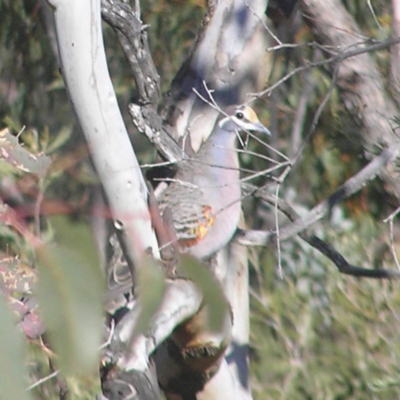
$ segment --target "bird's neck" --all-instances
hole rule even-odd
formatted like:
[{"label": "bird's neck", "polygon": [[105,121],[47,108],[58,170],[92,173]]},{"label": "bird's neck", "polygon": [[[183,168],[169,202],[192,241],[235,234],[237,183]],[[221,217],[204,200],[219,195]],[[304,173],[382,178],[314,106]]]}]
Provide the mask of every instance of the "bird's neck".
[{"label": "bird's neck", "polygon": [[218,132],[217,136],[213,133],[203,145],[199,153],[199,157],[211,167],[212,173],[219,182],[237,182],[239,178],[238,164],[238,156],[236,146],[236,135],[232,132]]}]

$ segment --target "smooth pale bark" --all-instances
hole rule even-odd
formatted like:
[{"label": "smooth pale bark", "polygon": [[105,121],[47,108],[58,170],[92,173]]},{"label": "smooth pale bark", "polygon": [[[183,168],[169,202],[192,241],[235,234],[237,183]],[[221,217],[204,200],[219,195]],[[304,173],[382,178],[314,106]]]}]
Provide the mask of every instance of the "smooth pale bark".
[{"label": "smooth pale bark", "polygon": [[252,99],[246,96],[265,85],[269,70],[269,55],[266,50],[269,42],[265,28],[267,0],[223,0],[216,2],[210,2],[207,15],[204,19],[202,28],[198,34],[191,53],[174,80],[171,86],[170,96],[167,102],[164,112],[171,116],[169,131],[174,137],[182,137],[189,131],[192,141],[192,145],[196,151],[212,131],[218,112],[209,106],[200,98],[196,91],[210,101],[210,94],[207,90],[212,90],[212,96],[220,106],[243,103]]},{"label": "smooth pale bark", "polygon": [[[187,280],[179,279],[174,281],[168,282],[163,302],[152,321],[151,326],[146,334],[140,334],[131,344],[129,349],[118,362],[118,366],[125,371],[133,370],[145,372],[149,365],[150,356],[164,340],[166,340],[177,326],[198,312],[202,301],[202,294],[193,282]],[[118,324],[114,337],[118,342],[125,343],[129,343],[135,329],[140,310],[137,307],[124,317],[125,323]]]},{"label": "smooth pale bark", "polygon": [[62,73],[71,102],[89,147],[91,156],[107,197],[115,228],[121,232],[130,259],[136,265],[140,264],[144,251],[150,247],[157,256],[157,243],[151,226],[147,203],[147,190],[141,171],[124,125],[107,67],[102,36],[100,12],[100,0],[53,0],[49,1],[54,10],[57,37]]},{"label": "smooth pale bark", "polygon": [[239,399],[244,400],[252,398],[250,394],[244,394],[240,382],[230,369],[226,360],[223,360],[218,371],[211,379],[207,384],[204,391],[198,393],[195,400],[220,400],[222,395],[224,399]]}]

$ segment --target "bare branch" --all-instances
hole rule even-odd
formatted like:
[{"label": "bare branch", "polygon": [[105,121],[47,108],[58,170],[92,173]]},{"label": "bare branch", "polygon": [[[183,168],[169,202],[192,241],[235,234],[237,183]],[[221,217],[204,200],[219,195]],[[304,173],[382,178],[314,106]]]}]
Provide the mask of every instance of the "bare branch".
[{"label": "bare branch", "polygon": [[102,0],[101,7],[102,17],[116,32],[126,58],[130,66],[135,81],[139,96],[138,101],[141,105],[157,105],[160,97],[160,80],[152,59],[149,49],[146,28],[142,23],[140,19],[139,10],[135,13],[131,8],[129,3],[112,0]]},{"label": "bare branch", "polygon": [[148,139],[162,156],[170,162],[177,162],[186,157],[183,149],[179,145],[166,131],[161,125],[157,128],[154,123],[152,123],[146,120],[143,114],[142,107],[134,104],[129,104],[129,112],[135,125],[141,133],[144,133]]},{"label": "bare branch", "polygon": [[341,273],[358,277],[363,277],[374,278],[378,279],[387,278],[391,279],[393,278],[400,279],[400,271],[396,270],[374,269],[368,269],[355,266],[349,264],[345,258],[338,252],[329,245],[314,235],[309,235],[305,232],[299,235],[303,239],[313,247],[319,251],[332,261],[338,268]]},{"label": "bare branch", "polygon": [[115,355],[120,353],[114,350],[106,353],[105,360],[109,357],[112,361],[122,369],[144,371],[148,368],[150,354],[171,334],[174,328],[190,317],[196,314],[201,304],[202,299],[202,295],[194,283],[190,281],[182,279],[167,282],[168,284],[164,300],[153,319],[152,325],[147,334],[138,336],[135,340],[131,340],[138,319],[140,314],[140,306],[136,305],[120,322],[116,327],[113,342],[110,347],[112,349],[120,346],[121,343],[128,344],[132,342],[129,350],[120,355],[121,359],[115,360]]},{"label": "bare branch", "polygon": [[29,391],[52,379],[56,377],[60,372],[60,370],[57,370],[44,377],[35,382],[26,389],[28,391]]},{"label": "bare branch", "polygon": [[147,189],[121,115],[108,71],[104,49],[100,16],[100,4],[94,1],[85,3],[75,2],[73,7],[65,1],[57,0],[57,4],[54,4],[56,27],[63,76],[77,117],[90,149],[91,156],[105,191],[110,206],[115,228],[120,232],[126,249],[129,262],[139,266],[146,249],[151,248],[157,253],[157,243],[151,226],[147,204]]}]

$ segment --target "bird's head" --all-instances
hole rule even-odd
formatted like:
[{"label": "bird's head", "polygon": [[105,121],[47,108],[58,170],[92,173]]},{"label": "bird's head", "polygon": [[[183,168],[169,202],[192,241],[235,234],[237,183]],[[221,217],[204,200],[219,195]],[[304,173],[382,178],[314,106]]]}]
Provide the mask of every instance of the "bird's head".
[{"label": "bird's head", "polygon": [[237,106],[232,106],[227,108],[222,119],[218,123],[219,128],[228,131],[244,130],[245,131],[257,131],[262,132],[268,135],[271,135],[270,131],[260,122],[254,110],[250,107],[246,105],[241,105]]}]

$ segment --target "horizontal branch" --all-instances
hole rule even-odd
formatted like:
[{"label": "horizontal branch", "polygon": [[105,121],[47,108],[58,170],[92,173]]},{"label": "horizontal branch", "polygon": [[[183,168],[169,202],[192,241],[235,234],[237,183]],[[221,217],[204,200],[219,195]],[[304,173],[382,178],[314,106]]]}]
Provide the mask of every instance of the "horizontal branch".
[{"label": "horizontal branch", "polygon": [[309,235],[307,230],[299,235],[304,240],[333,262],[338,268],[339,272],[352,276],[374,278],[378,279],[387,278],[391,279],[393,278],[400,279],[400,270],[372,269],[368,269],[351,265],[343,256],[332,247],[321,239],[314,235]]}]

